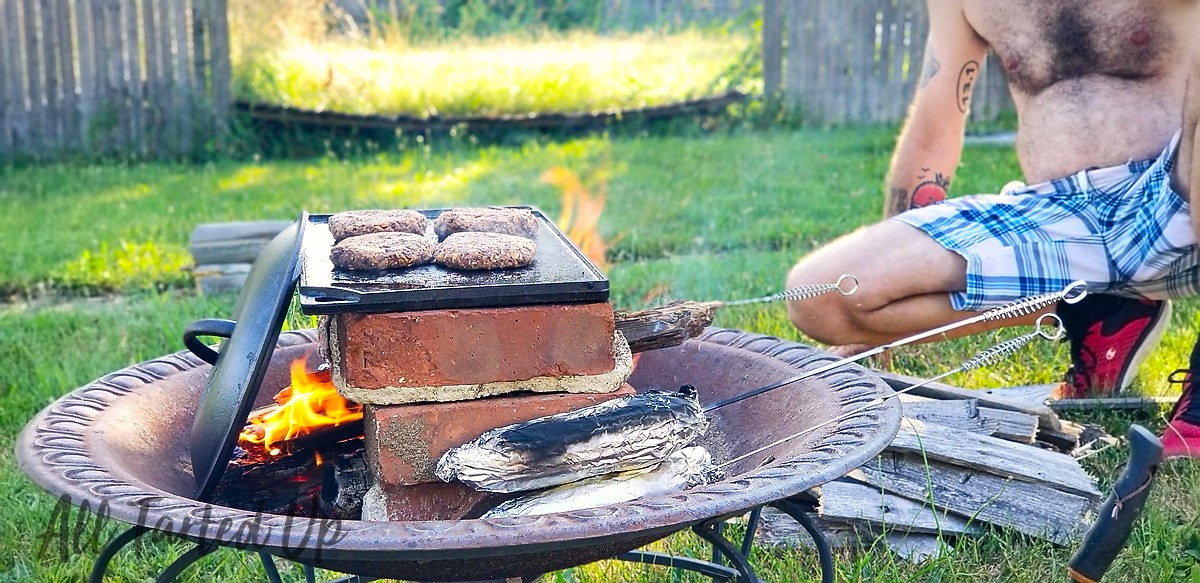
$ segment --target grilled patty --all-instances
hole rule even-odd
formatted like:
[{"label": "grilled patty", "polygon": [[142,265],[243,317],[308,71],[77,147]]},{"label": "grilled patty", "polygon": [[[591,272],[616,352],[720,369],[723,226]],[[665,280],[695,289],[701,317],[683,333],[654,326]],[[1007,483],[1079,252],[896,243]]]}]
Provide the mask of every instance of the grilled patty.
[{"label": "grilled patty", "polygon": [[347,238],[373,233],[386,232],[412,233],[420,235],[425,233],[429,222],[428,218],[414,210],[359,210],[336,213],[328,218],[328,227],[336,242]]},{"label": "grilled patty", "polygon": [[353,270],[379,270],[409,267],[429,263],[433,257],[435,245],[430,239],[420,234],[384,232],[350,237],[340,241],[332,247],[330,255],[331,261],[336,267]]},{"label": "grilled patty", "polygon": [[537,250],[536,243],[529,239],[513,235],[485,232],[461,232],[451,234],[438,245],[434,253],[434,261],[449,268],[468,270],[506,269],[527,266],[532,262]]},{"label": "grilled patty", "polygon": [[538,231],[539,226],[535,215],[527,209],[485,207],[473,208],[450,209],[441,213],[434,222],[434,229],[439,239],[444,239],[451,234],[461,232],[489,232],[533,238]]}]

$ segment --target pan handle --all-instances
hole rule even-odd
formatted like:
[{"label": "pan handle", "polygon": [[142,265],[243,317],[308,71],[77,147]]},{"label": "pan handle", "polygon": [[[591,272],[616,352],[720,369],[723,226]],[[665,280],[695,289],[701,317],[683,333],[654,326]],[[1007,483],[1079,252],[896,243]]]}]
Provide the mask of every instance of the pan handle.
[{"label": "pan handle", "polygon": [[220,319],[202,319],[193,322],[187,326],[183,334],[184,345],[196,356],[208,364],[215,365],[219,354],[208,345],[202,342],[199,337],[203,336],[218,337],[227,339],[231,338],[236,324],[234,320]]}]

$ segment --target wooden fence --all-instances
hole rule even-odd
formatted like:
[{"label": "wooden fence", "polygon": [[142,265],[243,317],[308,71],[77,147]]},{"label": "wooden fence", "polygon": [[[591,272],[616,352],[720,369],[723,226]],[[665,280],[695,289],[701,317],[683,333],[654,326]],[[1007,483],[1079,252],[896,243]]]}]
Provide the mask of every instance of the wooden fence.
[{"label": "wooden fence", "polygon": [[[808,120],[823,124],[897,122],[903,120],[920,74],[928,25],[924,0],[763,0],[763,70],[765,90],[770,94],[781,91],[789,104]],[[972,120],[987,120],[1013,108],[1002,69],[989,57],[983,66],[972,96]]]},{"label": "wooden fence", "polygon": [[230,71],[226,0],[0,0],[0,158],[30,157],[39,158],[75,153],[141,156],[187,155],[222,137],[230,109]]}]

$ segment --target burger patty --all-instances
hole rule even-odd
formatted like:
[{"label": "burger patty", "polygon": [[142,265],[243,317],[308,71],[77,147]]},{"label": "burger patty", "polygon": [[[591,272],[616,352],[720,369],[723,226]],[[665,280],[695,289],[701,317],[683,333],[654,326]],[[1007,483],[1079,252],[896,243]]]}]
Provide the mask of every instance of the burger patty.
[{"label": "burger patty", "polygon": [[432,260],[435,244],[426,236],[409,233],[382,232],[351,237],[344,239],[333,246],[330,255],[331,261],[336,267],[353,270],[378,270],[411,267],[428,263]]},{"label": "burger patty", "polygon": [[382,232],[390,232],[409,233],[421,235],[425,233],[430,220],[421,213],[414,210],[358,210],[338,213],[331,215],[328,220],[328,227],[336,242],[350,237]]},{"label": "burger patty", "polygon": [[536,242],[523,237],[499,233],[481,232],[461,232],[451,234],[438,245],[434,253],[434,261],[449,268],[471,270],[507,269],[526,266],[532,262],[537,250]]},{"label": "burger patty", "polygon": [[529,209],[484,207],[472,208],[450,209],[441,213],[434,222],[434,229],[439,239],[444,239],[451,234],[461,232],[486,232],[520,236],[532,239],[538,231],[539,225],[535,216]]}]

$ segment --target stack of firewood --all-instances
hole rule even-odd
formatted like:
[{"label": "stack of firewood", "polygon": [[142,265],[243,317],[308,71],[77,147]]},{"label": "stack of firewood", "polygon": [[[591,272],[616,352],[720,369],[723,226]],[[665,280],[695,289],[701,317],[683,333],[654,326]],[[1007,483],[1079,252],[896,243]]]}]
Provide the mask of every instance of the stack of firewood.
[{"label": "stack of firewood", "polygon": [[193,272],[199,291],[203,294],[238,292],[244,284],[252,264],[265,246],[277,235],[293,223],[288,221],[253,221],[245,222],[207,223],[198,225],[192,233],[189,246],[194,262]]},{"label": "stack of firewood", "polygon": [[[1086,530],[1102,497],[1095,482],[1072,454],[1081,450],[1081,435],[1090,449],[1095,439],[1112,440],[1100,432],[1060,419],[1046,403],[1051,385],[977,391],[934,383],[899,396],[904,416],[897,436],[881,455],[846,476],[808,493],[817,498],[817,518],[834,546],[870,544],[882,535],[892,549],[915,560],[938,552],[953,537],[978,535],[988,528],[1006,529],[1059,544],[1068,544]],[[791,546],[810,543],[794,521],[779,512],[765,511],[757,540],[768,545]],[[899,391],[921,380],[880,372],[891,386]]]}]

